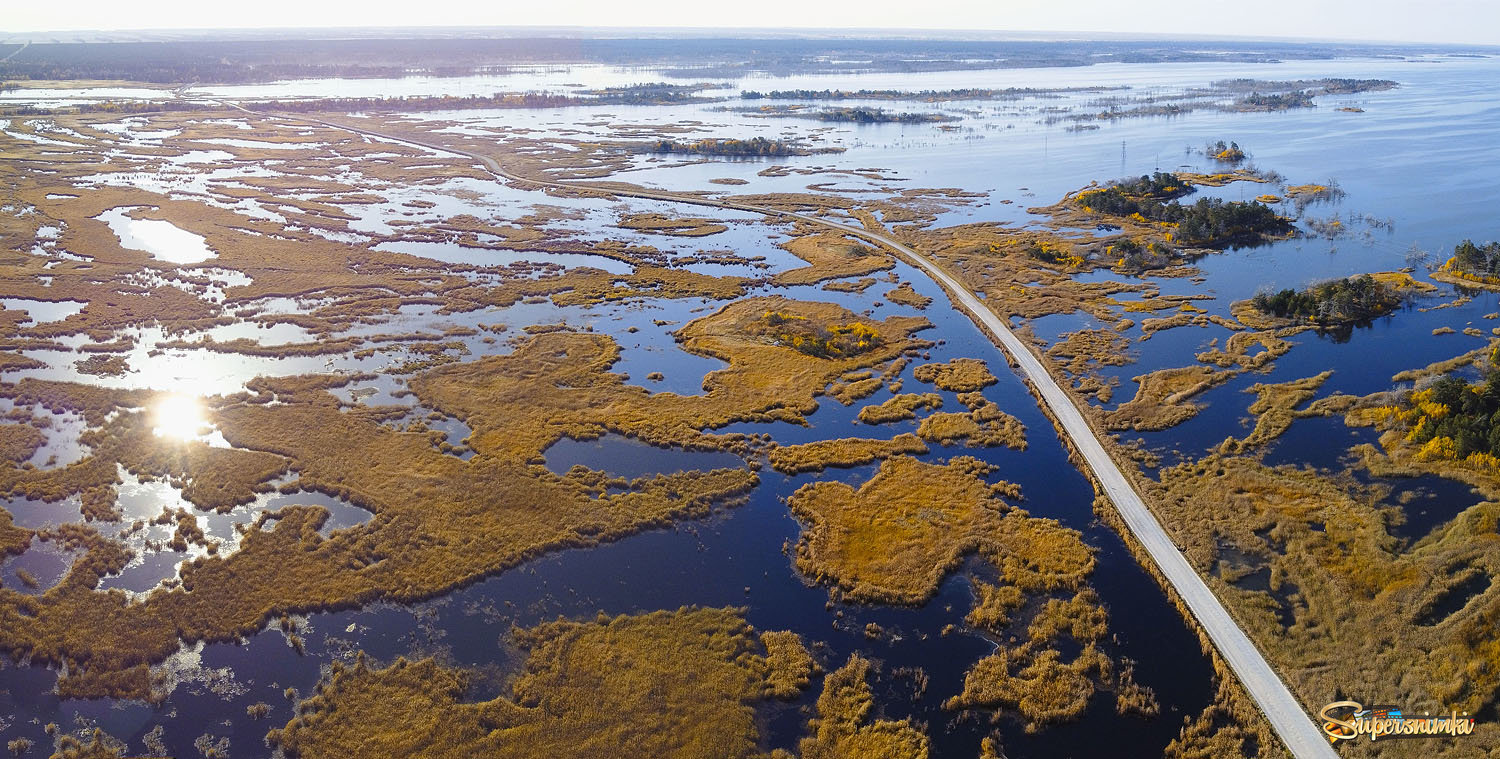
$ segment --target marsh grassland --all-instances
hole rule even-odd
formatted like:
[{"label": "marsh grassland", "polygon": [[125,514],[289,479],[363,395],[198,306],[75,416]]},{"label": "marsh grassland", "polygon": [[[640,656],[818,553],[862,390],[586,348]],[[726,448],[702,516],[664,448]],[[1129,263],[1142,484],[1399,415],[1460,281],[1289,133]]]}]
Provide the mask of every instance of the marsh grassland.
[{"label": "marsh grassland", "polygon": [[[1045,86],[984,69],[961,88],[930,72],[891,71],[910,86],[757,90],[751,81],[631,85],[591,66],[494,74],[529,91],[387,94],[378,86],[320,99],[198,85],[137,101],[86,95],[0,108],[0,644],[0,736],[16,756],[614,756],[810,758],[1084,755],[1202,757],[1282,755],[1275,735],[1086,477],[1006,357],[922,272],[847,227],[888,235],[935,259],[1035,346],[1184,552],[1310,711],[1342,696],[1481,716],[1467,743],[1426,743],[1435,757],[1497,751],[1494,538],[1500,500],[1496,315],[1494,246],[1452,240],[1453,256],[1394,252],[1393,210],[1349,208],[1376,196],[1331,149],[1310,159],[1273,142],[1276,123],[1325,135],[1328,121],[1412,107],[1381,61],[1322,63],[1368,76],[1271,80],[1184,68],[1176,87],[1103,86],[1070,69]],[[615,194],[662,191],[728,202],[719,208]],[[1353,755],[1400,756],[1379,742],[1345,747]],[[1066,138],[1071,162],[1037,162]],[[745,205],[841,223],[839,230]],[[693,77],[738,77],[727,62]],[[1134,150],[1165,147],[1154,168]]]}]

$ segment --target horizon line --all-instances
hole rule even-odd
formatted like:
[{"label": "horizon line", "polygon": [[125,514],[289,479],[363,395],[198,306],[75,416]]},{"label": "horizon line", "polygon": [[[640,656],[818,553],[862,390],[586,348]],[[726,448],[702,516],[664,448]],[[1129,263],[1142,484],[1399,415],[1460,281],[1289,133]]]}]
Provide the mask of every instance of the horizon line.
[{"label": "horizon line", "polygon": [[[1224,42],[1314,45],[1318,44],[1402,47],[1425,47],[1500,50],[1500,44],[1326,37],[1118,32],[1095,30],[970,30],[943,28],[875,27],[754,27],[624,26],[600,27],[542,24],[494,25],[421,24],[397,26],[365,26],[335,25],[240,27],[153,27],[122,29],[62,29],[31,31],[0,30],[0,44],[106,44],[118,42],[186,41],[162,39],[137,39],[141,36],[170,37],[210,37],[214,35],[245,35],[253,37],[293,34],[306,41],[359,38],[420,38],[426,34],[444,33],[443,38],[493,39],[518,38],[525,34],[547,37],[588,39],[631,39],[668,38],[761,39],[770,36],[790,39],[825,40],[1000,42],[1039,41],[1066,42]],[[55,37],[105,36],[96,40],[59,40]],[[337,37],[314,36],[337,33],[345,35]]]}]

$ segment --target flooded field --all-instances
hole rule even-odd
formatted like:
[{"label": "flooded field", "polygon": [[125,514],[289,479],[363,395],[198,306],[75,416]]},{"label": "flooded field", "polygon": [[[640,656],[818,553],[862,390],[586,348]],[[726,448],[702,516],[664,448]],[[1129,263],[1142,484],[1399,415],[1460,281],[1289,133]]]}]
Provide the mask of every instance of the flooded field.
[{"label": "flooded field", "polygon": [[[738,726],[719,755],[830,755],[880,735],[895,756],[1276,756],[1274,734],[1135,550],[1006,355],[921,270],[861,239],[786,216],[607,194],[609,184],[722,198],[888,232],[956,273],[1053,362],[1175,539],[1311,712],[1347,688],[1495,717],[1490,674],[1455,686],[1453,666],[1433,664],[1422,684],[1397,683],[1339,656],[1366,602],[1393,618],[1382,644],[1421,627],[1417,656],[1444,663],[1488,655],[1476,633],[1500,600],[1492,589],[1495,473],[1422,469],[1357,413],[1418,380],[1395,375],[1493,346],[1500,294],[1427,279],[1461,239],[1493,240],[1500,148],[1496,58],[1430,56],[1265,63],[1110,64],[1063,68],[704,79],[700,103],[284,114],[266,100],[588,91],[663,79],[663,73],[585,65],[482,76],[195,85],[177,94],[211,111],[13,115],[3,122],[0,408],[6,413],[0,547],[0,738],[108,743],[121,756],[335,755],[358,736],[397,748],[402,697],[485,737],[443,744],[456,757],[522,745],[545,756],[544,735],[664,730],[700,718]],[[1080,189],[1170,171],[1198,198],[1263,203],[1289,227],[1260,239],[1174,244],[1167,260],[1133,269],[1116,233],[1154,241],[1164,227],[1061,206]],[[1239,304],[1261,293],[1406,268],[1400,306],[1341,329],[1259,324]],[[831,104],[943,118],[858,124],[763,111],[762,104],[828,107],[826,97],[741,98],[742,91],[1035,89],[968,99],[848,97]],[[1387,82],[1318,96],[1314,107],[1252,113],[1226,81],[1336,80]],[[798,149],[782,155],[733,157],[650,147],[760,138]],[[839,687],[871,699],[870,713],[832,713]],[[585,715],[575,690],[592,687],[620,701]],[[66,97],[160,97],[156,90],[68,90]],[[1249,155],[1229,166],[1204,146],[1231,139]],[[467,153],[495,157],[512,178],[488,172]],[[594,686],[558,673],[598,672]],[[601,186],[541,189],[536,180]]]}]

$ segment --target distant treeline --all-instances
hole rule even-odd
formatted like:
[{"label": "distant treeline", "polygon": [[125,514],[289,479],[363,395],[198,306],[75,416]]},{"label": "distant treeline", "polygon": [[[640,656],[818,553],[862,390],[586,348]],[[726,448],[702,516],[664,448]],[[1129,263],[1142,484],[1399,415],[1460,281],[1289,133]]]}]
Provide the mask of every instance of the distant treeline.
[{"label": "distant treeline", "polygon": [[655,82],[588,90],[581,93],[609,102],[633,103],[635,101],[650,101],[646,104],[717,102],[725,98],[701,98],[696,94],[702,90],[717,87],[712,83],[701,83],[686,85]]},{"label": "distant treeline", "polygon": [[486,109],[546,108],[608,104],[617,105],[659,105],[705,101],[679,89],[649,89],[619,88],[619,89],[584,95],[546,92],[517,92],[462,96],[416,96],[385,98],[324,98],[266,103],[265,107],[291,112],[335,111],[340,112],[393,110],[412,111]]},{"label": "distant treeline", "polygon": [[1246,79],[1226,80],[1214,83],[1217,88],[1236,91],[1252,90],[1250,94],[1235,101],[1230,110],[1249,111],[1279,111],[1300,108],[1315,107],[1314,97],[1324,95],[1351,94],[1392,89],[1398,85],[1392,80],[1371,79],[1327,78],[1314,80],[1300,80],[1277,82]]},{"label": "distant treeline", "polygon": [[766,117],[787,118],[800,118],[828,122],[840,122],[869,124],[878,123],[933,123],[955,121],[955,117],[939,113],[894,112],[879,108],[859,107],[825,108],[820,109],[802,108],[794,106],[764,106],[757,108],[738,108],[726,109],[736,112]]},{"label": "distant treeline", "polygon": [[[383,111],[409,112],[447,110],[551,108],[574,106],[619,105],[660,105],[706,101],[691,94],[696,88],[667,87],[661,88],[620,88],[583,95],[537,92],[515,93],[496,93],[492,95],[335,98],[318,98],[272,101],[257,101],[253,106],[270,111],[296,113]],[[72,104],[55,109],[24,106],[5,108],[0,103],[0,112],[17,116],[69,113],[138,113],[168,111],[194,111],[215,110],[222,107],[210,102],[166,99],[157,101],[135,100]]]},{"label": "distant treeline", "polygon": [[990,99],[1013,99],[1081,92],[1104,92],[1127,87],[1093,87],[1043,88],[1009,88],[1003,89],[969,88],[942,90],[923,90],[917,91],[882,89],[840,90],[814,90],[804,89],[763,92],[755,91],[741,91],[740,98],[747,100],[767,99],[778,100],[911,100],[933,102],[951,100]]},{"label": "distant treeline", "polygon": [[182,100],[110,100],[99,102],[87,102],[72,104],[57,108],[45,108],[29,105],[8,106],[0,101],[0,116],[12,117],[27,116],[47,116],[63,114],[85,113],[137,114],[167,112],[198,112],[224,110],[220,105]]},{"label": "distant treeline", "polygon": [[[1092,121],[1155,116],[1176,116],[1200,110],[1216,110],[1228,112],[1270,112],[1312,107],[1316,96],[1346,94],[1385,90],[1399,86],[1393,80],[1329,78],[1325,79],[1277,81],[1273,80],[1237,79],[1215,81],[1208,87],[1190,89],[1182,93],[1164,96],[1152,95],[1135,99],[1114,98],[1102,99],[1100,103],[1110,105],[1109,110],[1056,117],[1052,120]],[[1132,107],[1123,107],[1132,103],[1139,104]]]},{"label": "distant treeline", "polygon": [[820,121],[862,123],[929,123],[951,121],[953,117],[937,113],[927,113],[893,112],[878,108],[859,108],[837,108],[821,109],[805,115]]},{"label": "distant treeline", "polygon": [[1215,89],[1234,92],[1276,92],[1309,91],[1314,95],[1351,94],[1392,89],[1398,86],[1397,81],[1378,79],[1330,78],[1299,80],[1264,80],[1241,78],[1214,81],[1212,85]]},{"label": "distant treeline", "polygon": [[829,148],[811,149],[789,142],[777,140],[769,140],[763,137],[755,137],[747,140],[713,138],[687,142],[680,142],[667,139],[663,139],[648,145],[645,151],[657,153],[678,153],[703,155],[752,157],[767,156],[804,156],[816,153],[841,152],[840,148]]}]

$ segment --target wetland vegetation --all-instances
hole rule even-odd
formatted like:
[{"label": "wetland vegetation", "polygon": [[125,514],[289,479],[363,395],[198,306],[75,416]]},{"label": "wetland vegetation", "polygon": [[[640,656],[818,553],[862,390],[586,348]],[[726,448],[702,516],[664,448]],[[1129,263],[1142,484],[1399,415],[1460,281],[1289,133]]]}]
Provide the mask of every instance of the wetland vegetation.
[{"label": "wetland vegetation", "polygon": [[718,156],[746,157],[781,156],[801,156],[810,155],[816,152],[837,152],[830,149],[822,149],[816,150],[779,140],[771,140],[758,136],[746,140],[736,139],[707,139],[690,142],[682,142],[664,139],[648,145],[645,150],[656,153],[679,153]]},{"label": "wetland vegetation", "polygon": [[1081,191],[1072,200],[1086,212],[1112,216],[1131,217],[1174,227],[1168,239],[1180,245],[1196,247],[1222,248],[1232,245],[1251,245],[1292,233],[1292,224],[1260,201],[1228,201],[1218,198],[1202,198],[1191,204],[1172,202],[1194,191],[1191,183],[1171,173],[1159,172],[1153,175],[1115,183],[1100,189]]},{"label": "wetland vegetation", "polygon": [[1316,284],[1304,290],[1283,289],[1274,293],[1258,293],[1251,301],[1252,306],[1264,314],[1280,318],[1306,321],[1325,326],[1365,322],[1389,313],[1402,304],[1406,294],[1401,287],[1367,274],[1363,275]]},{"label": "wetland vegetation", "polygon": [[[1189,559],[1309,709],[1348,692],[1486,716],[1470,747],[1495,748],[1494,531],[1500,494],[1499,394],[1486,295],[1429,286],[1422,271],[1390,272],[1389,223],[1362,238],[1346,231],[1366,214],[1315,220],[1307,210],[1383,197],[1323,139],[1359,98],[1372,122],[1427,84],[1394,86],[1393,61],[1344,62],[1278,82],[1237,61],[1321,57],[1341,48],[1293,45],[751,40],[586,40],[563,63],[553,41],[467,39],[432,57],[430,40],[97,46],[35,44],[0,64],[0,75],[56,99],[16,100],[0,128],[0,614],[5,741],[19,755],[390,756],[610,754],[686,757],[1269,756],[1281,750],[1270,726],[1071,457],[1007,361],[923,272],[852,229],[892,237],[930,257],[1038,348]],[[1484,284],[1500,272],[1495,244],[1462,244],[1435,277]],[[1399,358],[1348,359],[1348,344],[1411,324],[1422,340]],[[318,97],[314,81],[218,92],[211,84],[331,75],[392,77]],[[160,97],[55,96],[106,74],[116,85],[171,84]],[[1136,83],[1159,60],[1210,61],[1163,86]],[[839,74],[762,92],[745,73]],[[1100,61],[1122,62],[1126,84],[1080,74]],[[1286,147],[1269,123],[1310,141],[1316,161]],[[1058,121],[1106,121],[1099,133],[1061,131]],[[1427,367],[1432,341],[1462,352]],[[1166,113],[1180,120],[1132,126],[1124,118]],[[693,208],[635,195],[682,192]],[[505,168],[500,182],[473,155]]]},{"label": "wetland vegetation", "polygon": [[771,105],[767,106],[739,108],[738,112],[765,117],[796,118],[820,121],[865,124],[897,123],[904,124],[939,123],[958,120],[953,116],[936,113],[895,112],[880,108],[867,107],[809,108],[787,105]]},{"label": "wetland vegetation", "polygon": [[1482,285],[1491,285],[1500,284],[1500,242],[1490,242],[1476,245],[1472,240],[1465,240],[1454,247],[1453,256],[1441,267],[1440,275],[1455,278],[1464,282],[1471,282]]}]

